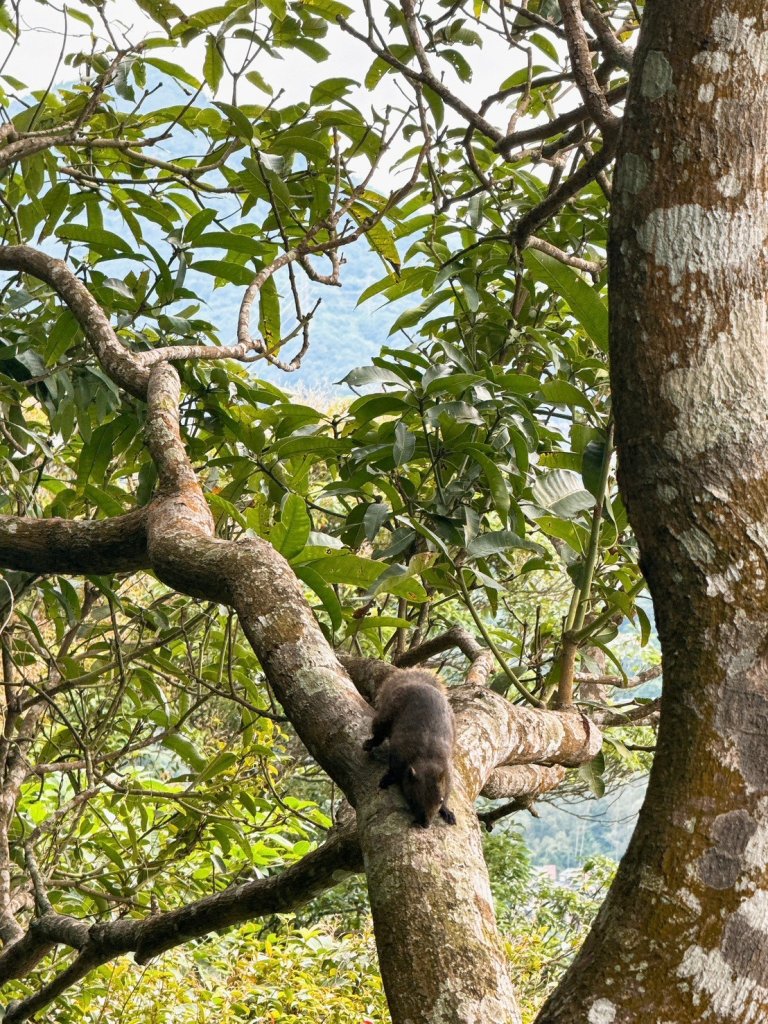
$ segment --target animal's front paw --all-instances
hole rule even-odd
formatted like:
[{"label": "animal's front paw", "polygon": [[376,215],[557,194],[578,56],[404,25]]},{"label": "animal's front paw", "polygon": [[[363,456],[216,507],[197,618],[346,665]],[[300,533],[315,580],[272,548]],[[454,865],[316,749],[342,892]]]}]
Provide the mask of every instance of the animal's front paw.
[{"label": "animal's front paw", "polygon": [[455,815],[451,810],[444,806],[442,806],[439,811],[440,816],[447,824],[452,825],[456,825],[456,819]]}]

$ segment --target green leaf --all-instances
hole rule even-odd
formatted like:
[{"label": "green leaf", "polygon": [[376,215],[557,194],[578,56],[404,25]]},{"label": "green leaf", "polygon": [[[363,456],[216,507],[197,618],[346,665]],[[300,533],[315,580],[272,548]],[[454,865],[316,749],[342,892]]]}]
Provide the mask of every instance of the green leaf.
[{"label": "green leaf", "polygon": [[183,762],[197,771],[202,771],[207,762],[205,757],[200,753],[190,739],[184,736],[177,734],[172,734],[163,738],[162,742],[164,746],[171,750],[179,756]]},{"label": "green leaf", "polygon": [[286,0],[263,0],[265,6],[273,15],[278,21],[283,21],[286,16]]},{"label": "green leaf", "polygon": [[319,599],[324,610],[328,615],[334,632],[340,628],[343,620],[341,604],[333,588],[324,580],[322,575],[312,565],[296,565],[294,570],[299,579],[314,592]]},{"label": "green leaf", "polygon": [[525,264],[535,278],[544,282],[567,302],[572,314],[588,335],[603,352],[608,350],[608,313],[606,304],[599,296],[596,286],[588,284],[575,269],[564,264],[550,256],[537,250],[526,248],[523,254]]},{"label": "green leaf", "polygon": [[220,47],[224,44],[212,34],[208,34],[206,38],[206,50],[203,68],[205,80],[211,88],[212,93],[215,93],[222,79],[224,70],[224,62]]},{"label": "green leaf", "polygon": [[335,382],[340,384],[345,383],[352,387],[359,387],[367,384],[376,383],[392,383],[402,385],[404,379],[390,371],[379,367],[371,366],[367,366],[354,369],[347,374],[341,381]]},{"label": "green leaf", "polygon": [[541,384],[540,389],[542,395],[547,402],[557,405],[575,405],[585,408],[591,412],[595,412],[593,405],[583,392],[573,384],[561,378],[556,378]]},{"label": "green leaf", "polygon": [[38,237],[39,242],[51,234],[66,209],[70,196],[70,190],[68,182],[59,182],[51,188],[41,201],[43,207],[47,212],[47,217]]},{"label": "green leaf", "polygon": [[224,281],[241,286],[248,286],[255,276],[256,272],[238,264],[223,260],[201,260],[191,264],[191,269],[213,276],[218,280]]},{"label": "green leaf", "polygon": [[636,604],[635,609],[635,613],[637,617],[640,628],[641,638],[641,647],[646,646],[652,634],[652,626],[649,617],[640,604]]},{"label": "green leaf", "polygon": [[329,104],[344,98],[352,88],[359,87],[359,83],[352,79],[348,78],[330,78],[319,83],[313,87],[310,97],[310,103],[312,106]]},{"label": "green leaf", "polygon": [[125,432],[133,422],[132,417],[124,416],[108,422],[97,428],[93,433],[89,441],[83,446],[78,463],[77,478],[77,486],[81,493],[88,482],[100,486],[107,482],[106,475],[109,464],[112,459],[117,438]]},{"label": "green leaf", "polygon": [[227,770],[234,765],[238,763],[239,759],[237,755],[230,751],[222,751],[210,760],[199,776],[199,782],[206,781]]},{"label": "green leaf", "polygon": [[471,458],[480,466],[487,481],[491,493],[491,497],[495,508],[503,525],[507,524],[509,511],[511,502],[509,490],[503,475],[491,458],[476,447],[471,445],[459,445],[456,449],[470,454]]},{"label": "green leaf", "polygon": [[[589,535],[586,529],[566,520],[550,515],[538,516],[536,521],[539,528],[545,535],[564,541],[576,554],[583,554],[588,547]],[[565,559],[567,563],[570,559]]]},{"label": "green leaf", "polygon": [[575,517],[579,512],[591,509],[596,501],[591,493],[584,489],[580,474],[567,470],[555,470],[539,477],[531,488],[534,501],[539,505],[552,511],[555,515],[568,519]]},{"label": "green leaf", "polygon": [[[196,249],[205,247],[225,249],[231,252],[238,252],[260,260],[264,257],[265,247],[263,243],[247,235],[238,232],[214,230],[200,234],[194,239]],[[187,236],[187,231],[185,231],[185,239]],[[204,212],[215,212],[213,211],[200,211]]]},{"label": "green leaf", "polygon": [[200,82],[183,67],[177,64],[155,56],[147,56],[143,58],[144,63],[151,65],[164,74],[168,75],[189,86],[194,89],[200,88]]},{"label": "green leaf", "polygon": [[442,419],[446,419],[454,423],[468,423],[483,426],[485,422],[482,416],[474,406],[462,401],[451,401],[441,403],[429,409],[426,416],[430,422],[435,423]]},{"label": "green leaf", "polygon": [[363,526],[366,539],[370,541],[374,541],[381,528],[391,515],[391,510],[388,504],[381,502],[374,502],[366,508],[363,518]]},{"label": "green leaf", "polygon": [[544,554],[545,550],[542,546],[526,539],[511,531],[504,530],[491,532],[479,535],[472,540],[467,546],[467,551],[473,558],[484,558],[494,554],[499,554],[511,549],[525,549]]},{"label": "green leaf", "polygon": [[223,102],[216,102],[214,105],[222,110],[235,130],[237,135],[245,139],[249,140],[253,138],[254,131],[252,122],[243,112],[240,108],[231,104]]},{"label": "green leaf", "polygon": [[257,88],[269,95],[273,95],[274,89],[260,73],[254,70],[253,70],[245,74],[246,79]]},{"label": "green leaf", "polygon": [[54,366],[66,352],[79,331],[79,324],[69,309],[65,309],[58,317],[50,330],[46,352],[46,366]]},{"label": "green leaf", "polygon": [[280,523],[276,525],[270,535],[270,540],[273,545],[288,561],[300,554],[305,549],[311,528],[311,522],[304,499],[292,492],[286,496],[282,509]]},{"label": "green leaf", "polygon": [[318,572],[327,583],[341,583],[363,588],[367,588],[379,577],[386,567],[382,563],[356,555],[350,552],[338,553],[305,563]]},{"label": "green leaf", "polygon": [[605,443],[591,442],[585,448],[582,455],[581,470],[582,479],[587,490],[596,497],[600,486],[605,452]]},{"label": "green leaf", "polygon": [[102,228],[81,224],[65,224],[57,229],[56,234],[61,240],[87,243],[88,247],[102,254],[116,254],[136,256],[133,245],[117,234]]},{"label": "green leaf", "polygon": [[413,433],[407,428],[403,422],[399,422],[395,428],[395,440],[393,448],[393,454],[395,466],[400,466],[405,464],[410,461],[414,453],[416,444],[416,439]]},{"label": "green leaf", "polygon": [[[400,265],[402,261],[393,236],[381,219],[378,222],[366,228],[365,235],[372,249],[385,259],[396,266]],[[374,211],[360,203],[354,203],[350,208],[350,213],[358,225],[364,225],[372,215]]]},{"label": "green leaf", "polygon": [[603,777],[605,766],[604,756],[601,751],[596,758],[586,764],[580,766],[578,770],[579,777],[586,782],[590,789],[597,798],[601,798],[605,792],[605,783]]},{"label": "green leaf", "polygon": [[259,294],[259,330],[263,339],[269,348],[273,349],[281,341],[281,319],[280,300],[274,277],[269,277],[263,284]]}]

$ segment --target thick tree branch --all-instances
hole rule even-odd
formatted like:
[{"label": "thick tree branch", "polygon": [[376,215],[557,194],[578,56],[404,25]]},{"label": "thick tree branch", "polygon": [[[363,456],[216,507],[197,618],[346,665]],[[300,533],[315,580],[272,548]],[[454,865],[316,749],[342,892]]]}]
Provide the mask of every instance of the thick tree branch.
[{"label": "thick tree branch", "polygon": [[[503,156],[508,159],[512,156],[512,150],[530,143],[541,142],[554,136],[560,134],[589,119],[590,115],[587,107],[583,105],[573,110],[557,116],[543,124],[516,132],[501,139],[496,146],[496,150]],[[606,102],[611,106],[626,99],[628,85],[624,83],[604,93]],[[542,155],[547,155],[548,149],[542,149]]]},{"label": "thick tree branch", "polygon": [[491,689],[466,686],[452,689],[450,695],[456,718],[457,732],[457,749],[461,751],[458,767],[464,776],[466,786],[473,799],[484,789],[494,769],[501,765],[553,764],[574,767],[592,760],[601,748],[602,740],[599,730],[588,718],[575,712],[546,711],[513,704]]},{"label": "thick tree branch", "polygon": [[634,688],[662,676],[662,665],[658,664],[646,669],[631,677],[625,677],[618,675],[611,675],[577,672],[574,676],[575,681],[579,683],[586,683],[601,686],[609,686],[617,688],[628,689]]},{"label": "thick tree branch", "polygon": [[343,654],[337,655],[339,661],[352,680],[358,691],[370,705],[374,705],[376,692],[383,682],[393,671],[395,667],[391,664],[377,659],[356,657]]},{"label": "thick tree branch", "polygon": [[65,263],[29,246],[20,245],[16,246],[0,246],[0,270],[23,271],[49,284],[66,304],[80,325],[94,353],[105,371],[115,383],[134,396],[141,398],[145,396],[149,373],[120,342],[106,315],[86,286],[76,277]]},{"label": "thick tree branch", "polygon": [[26,245],[0,246],[0,269],[25,272],[47,283],[67,305],[81,327],[92,350],[104,370],[115,383],[134,396],[144,400],[151,366],[159,361],[190,358],[203,359],[233,358],[252,361],[258,345],[247,338],[238,345],[230,348],[219,346],[177,346],[145,352],[131,352],[121,342],[104,312],[88,289],[64,262]]},{"label": "thick tree branch", "polygon": [[70,520],[59,518],[39,519],[11,516],[0,516],[0,565],[7,568],[31,572],[41,575],[55,573],[88,574],[105,574],[150,568],[146,534],[147,508],[142,508],[114,518],[99,520]]},{"label": "thick tree branch", "polygon": [[527,244],[529,248],[544,252],[560,262],[579,270],[594,275],[601,273],[606,268],[606,262],[589,260],[567,253],[545,240],[532,235],[528,240]]},{"label": "thick tree branch", "polygon": [[538,796],[557,788],[565,778],[566,768],[562,765],[525,764],[499,766],[491,773],[482,790],[482,795],[490,799],[516,799],[530,802]]},{"label": "thick tree branch", "polygon": [[595,712],[592,719],[602,728],[619,727],[633,725],[657,725],[660,715],[661,699],[659,698],[648,703],[631,707],[626,710],[616,709]]}]

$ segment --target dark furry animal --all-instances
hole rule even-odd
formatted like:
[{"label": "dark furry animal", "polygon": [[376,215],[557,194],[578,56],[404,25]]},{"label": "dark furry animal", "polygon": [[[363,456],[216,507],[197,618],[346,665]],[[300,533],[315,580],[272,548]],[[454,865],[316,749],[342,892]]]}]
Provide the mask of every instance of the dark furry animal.
[{"label": "dark furry animal", "polygon": [[389,738],[389,768],[379,783],[382,789],[398,783],[418,825],[428,828],[437,814],[448,824],[455,824],[457,819],[446,803],[452,787],[451,769],[454,738],[454,719],[442,684],[431,672],[420,670],[395,670],[382,684],[376,699],[376,712],[372,725],[372,735],[363,745],[368,752]]}]

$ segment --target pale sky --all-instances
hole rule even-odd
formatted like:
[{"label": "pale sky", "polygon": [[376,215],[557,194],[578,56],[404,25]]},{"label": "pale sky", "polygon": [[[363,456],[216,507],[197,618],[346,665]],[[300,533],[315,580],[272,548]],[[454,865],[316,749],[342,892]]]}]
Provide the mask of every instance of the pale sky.
[{"label": "pale sky", "polygon": [[[323,303],[313,329],[315,341],[300,376],[310,386],[325,386],[354,366],[365,364],[386,339],[389,326],[399,309],[377,309],[380,300],[374,300],[361,309],[355,309],[357,297],[363,289],[384,275],[384,267],[364,243],[351,247],[345,254],[349,262],[343,273],[344,289],[323,289]],[[64,5],[58,0],[45,4],[32,0],[23,0],[21,44],[8,55],[7,37],[0,37],[0,65],[2,72],[22,80],[31,90],[46,89],[55,70],[55,81],[73,81],[78,71],[60,60],[65,23],[68,36],[65,53],[91,49],[91,30],[70,12],[83,11],[95,20],[99,37],[105,36],[95,10],[74,0],[66,6],[70,14],[65,20]],[[347,77],[362,82],[374,56],[365,47],[332,25],[324,42],[333,55],[322,65],[295,51],[284,61],[263,60],[256,68],[276,88],[285,90],[280,103],[305,99],[312,84],[330,77]],[[474,70],[472,83],[459,83],[451,71],[446,81],[463,99],[476,106],[518,67],[526,65],[523,53],[509,50],[493,37],[483,49],[474,48],[464,51]],[[135,43],[157,28],[131,0],[112,0],[107,5],[107,18],[114,34]],[[241,290],[231,286],[208,295],[205,300],[224,331],[222,340],[234,339],[234,321]],[[152,52],[182,65],[202,79],[203,37],[183,50],[159,49]],[[385,76],[372,100],[379,111],[388,103],[403,105],[392,76]],[[265,95],[243,81],[238,95],[241,102],[264,102]],[[177,0],[187,13],[212,5],[210,0]],[[395,187],[402,178],[399,174],[392,182],[386,173],[378,183],[381,188]],[[350,100],[367,106],[371,97],[362,89]],[[229,100],[225,78],[217,97]],[[535,63],[546,65],[548,60],[536,52]],[[405,305],[417,305],[418,296],[412,296]],[[495,110],[500,124],[504,122],[503,111]],[[287,387],[289,380],[282,376],[280,384]]]}]

